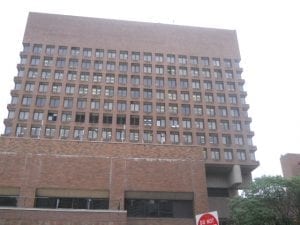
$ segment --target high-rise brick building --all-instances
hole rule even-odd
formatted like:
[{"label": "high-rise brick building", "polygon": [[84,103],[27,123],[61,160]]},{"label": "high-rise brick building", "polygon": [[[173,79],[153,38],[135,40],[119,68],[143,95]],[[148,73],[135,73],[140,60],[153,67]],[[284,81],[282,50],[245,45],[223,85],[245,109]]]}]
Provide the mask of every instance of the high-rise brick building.
[{"label": "high-rise brick building", "polygon": [[256,147],[252,143],[253,133],[250,129],[251,118],[247,114],[249,106],[245,101],[247,93],[243,89],[242,69],[239,65],[240,55],[235,31],[151,23],[133,22],[36,13],[29,13],[17,74],[14,78],[15,87],[11,92],[11,103],[7,106],[8,115],[4,122],[5,130],[0,140],[0,224],[13,224],[21,221],[25,224],[126,224],[130,225],[151,224],[195,224],[194,215],[209,210],[217,210],[222,221],[228,216],[228,200],[237,193],[237,189],[246,186],[251,179],[251,171],[258,166],[255,156]]},{"label": "high-rise brick building", "polygon": [[280,160],[281,164],[282,171],[285,178],[289,178],[297,176],[300,176],[300,154],[292,153],[288,153],[286,154],[281,156]]}]

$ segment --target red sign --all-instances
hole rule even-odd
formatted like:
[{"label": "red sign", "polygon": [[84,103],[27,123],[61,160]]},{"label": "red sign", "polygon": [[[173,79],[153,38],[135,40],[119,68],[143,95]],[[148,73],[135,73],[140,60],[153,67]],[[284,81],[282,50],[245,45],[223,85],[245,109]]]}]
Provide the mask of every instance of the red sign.
[{"label": "red sign", "polygon": [[197,225],[219,225],[217,213],[215,212],[210,212],[212,213],[207,213],[201,214],[195,218],[197,218]]}]

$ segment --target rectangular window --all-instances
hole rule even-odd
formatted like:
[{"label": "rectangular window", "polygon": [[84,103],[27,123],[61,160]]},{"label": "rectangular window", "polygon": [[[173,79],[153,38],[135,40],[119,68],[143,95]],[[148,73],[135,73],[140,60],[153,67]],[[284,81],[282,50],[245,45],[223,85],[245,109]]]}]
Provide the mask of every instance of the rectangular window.
[{"label": "rectangular window", "polygon": [[227,134],[223,134],[222,137],[222,143],[225,145],[231,145],[231,136]]},{"label": "rectangular window", "polygon": [[172,78],[169,78],[168,81],[168,86],[170,89],[175,88],[176,88],[177,84],[176,86],[176,79]]},{"label": "rectangular window", "polygon": [[140,109],[139,104],[138,102],[131,102],[130,109],[132,112],[139,112]]},{"label": "rectangular window", "polygon": [[155,55],[155,61],[157,62],[161,62],[159,63],[163,62],[163,54],[157,53]]},{"label": "rectangular window", "polygon": [[216,130],[217,129],[216,120],[209,119],[208,122],[208,129],[212,130]]},{"label": "rectangular window", "polygon": [[140,77],[138,76],[131,76],[131,81],[132,85],[139,85],[140,83]]},{"label": "rectangular window", "polygon": [[152,89],[144,89],[143,91],[143,95],[144,99],[152,99]]},{"label": "rectangular window", "polygon": [[139,116],[133,115],[131,115],[130,118],[130,125],[133,125],[138,126],[139,124]]},{"label": "rectangular window", "polygon": [[99,86],[92,86],[92,95],[101,95],[101,87]]},{"label": "rectangular window", "polygon": [[[180,79],[180,86],[183,90],[184,89],[188,88],[188,80],[186,79]],[[194,88],[193,81],[192,83],[192,87]]]},{"label": "rectangular window", "polygon": [[83,113],[76,113],[75,118],[75,122],[80,122],[81,123],[85,122],[85,114]]},{"label": "rectangular window", "polygon": [[103,62],[101,61],[96,60],[95,62],[94,60],[94,69],[98,71],[102,70],[103,68]]},{"label": "rectangular window", "polygon": [[108,111],[112,111],[113,109],[113,102],[111,101],[105,100],[104,103],[104,110]]},{"label": "rectangular window", "polygon": [[112,132],[111,128],[103,128],[102,131],[102,140],[105,141],[110,141],[112,137]]},{"label": "rectangular window", "polygon": [[199,64],[198,63],[198,57],[196,56],[190,56],[190,64],[195,65]]},{"label": "rectangular window", "polygon": [[199,75],[199,69],[197,68],[191,68],[190,71],[192,77],[198,77]]},{"label": "rectangular window", "polygon": [[40,44],[34,44],[33,47],[33,52],[34,54],[38,54],[42,53],[42,45]]},{"label": "rectangular window", "polygon": [[220,125],[221,129],[224,131],[230,130],[229,129],[229,121],[227,120],[221,120]]},{"label": "rectangular window", "polygon": [[119,58],[121,60],[127,60],[128,58],[128,52],[126,51],[120,51]]},{"label": "rectangular window", "polygon": [[61,127],[59,133],[59,137],[63,139],[65,139],[69,137],[70,129],[71,128],[65,127]]},{"label": "rectangular window", "polygon": [[43,66],[52,66],[53,64],[53,58],[51,57],[44,57],[43,64]]},{"label": "rectangular window", "polygon": [[167,54],[167,63],[175,63],[175,55],[171,54]]},{"label": "rectangular window", "polygon": [[65,98],[64,101],[64,108],[72,108],[73,106],[73,98]]},{"label": "rectangular window", "polygon": [[62,112],[62,114],[61,121],[64,122],[68,122],[72,121],[72,113],[70,112]]},{"label": "rectangular window", "polygon": [[204,89],[207,90],[212,90],[212,82],[210,81],[204,81]]},{"label": "rectangular window", "polygon": [[152,103],[144,103],[143,107],[144,113],[151,113],[152,111]]},{"label": "rectangular window", "polygon": [[158,117],[156,121],[157,128],[158,127],[162,127],[163,129],[166,125],[166,119],[163,117]]},{"label": "rectangular window", "polygon": [[71,47],[71,53],[70,51],[71,56],[74,56],[75,57],[80,55],[80,48],[78,47]]},{"label": "rectangular window", "polygon": [[114,87],[105,87],[105,96],[109,97],[113,97],[114,95]]},{"label": "rectangular window", "polygon": [[106,66],[106,70],[111,72],[115,71],[115,62],[107,62]]},{"label": "rectangular window", "polygon": [[213,133],[212,133],[210,134],[209,135],[209,143],[212,144],[218,144],[218,135]]},{"label": "rectangular window", "polygon": [[209,66],[209,58],[207,57],[202,57],[201,60],[203,66]]},{"label": "rectangular window", "polygon": [[50,105],[49,103],[50,107],[54,107],[55,108],[59,107],[60,103],[60,99],[56,97],[51,97],[50,100]]},{"label": "rectangular window", "polygon": [[151,74],[152,72],[152,65],[150,64],[144,64],[143,67],[143,72],[146,73]]},{"label": "rectangular window", "polygon": [[90,48],[84,48],[83,51],[83,57],[91,57],[92,55],[92,49]]},{"label": "rectangular window", "polygon": [[57,58],[56,62],[56,66],[57,68],[61,68],[65,67],[66,61],[66,59],[64,58]]},{"label": "rectangular window", "polygon": [[214,77],[217,79],[222,79],[222,71],[220,70],[214,70]]},{"label": "rectangular window", "polygon": [[115,78],[114,74],[106,74],[106,83],[111,84],[113,84],[115,82]]},{"label": "rectangular window", "polygon": [[176,104],[169,104],[169,113],[172,114],[177,114],[178,112],[178,105]]},{"label": "rectangular window", "polygon": [[77,73],[74,71],[68,71],[67,78],[68,81],[75,81],[77,78]]},{"label": "rectangular window", "polygon": [[151,143],[153,140],[153,135],[152,131],[144,131],[143,136],[143,141],[146,143]]},{"label": "rectangular window", "polygon": [[116,141],[119,141],[124,142],[126,138],[125,130],[121,129],[117,129],[116,132]]},{"label": "rectangular window", "polygon": [[55,93],[61,93],[62,85],[59,83],[53,83],[52,88],[52,92]]},{"label": "rectangular window", "polygon": [[205,102],[208,103],[213,103],[214,101],[213,94],[211,93],[206,93],[205,96]]},{"label": "rectangular window", "polygon": [[67,55],[67,51],[68,51],[66,46],[59,46],[58,51],[58,55],[61,56],[66,56]]},{"label": "rectangular window", "polygon": [[164,100],[165,98],[165,94],[164,90],[157,90],[156,93],[156,99],[160,100]]},{"label": "rectangular window", "polygon": [[130,130],[129,137],[130,141],[133,142],[138,142],[139,140],[139,131],[137,130]]},{"label": "rectangular window", "polygon": [[103,58],[104,56],[104,50],[102,49],[96,49],[95,52],[95,57],[98,58]]},{"label": "rectangular window", "polygon": [[88,94],[88,86],[86,85],[80,85],[78,91],[79,94],[83,95]]},{"label": "rectangular window", "polygon": [[156,112],[159,113],[164,113],[165,111],[165,104],[163,103],[157,103],[156,108]]},{"label": "rectangular window", "polygon": [[97,140],[98,138],[98,129],[96,128],[89,128],[88,131],[88,139],[91,140]]},{"label": "rectangular window", "polygon": [[187,76],[188,74],[188,72],[187,67],[179,67],[179,75],[182,76]]},{"label": "rectangular window", "polygon": [[150,77],[144,77],[143,82],[144,86],[147,87],[151,87],[152,85],[152,78]]},{"label": "rectangular window", "polygon": [[179,133],[177,132],[170,132],[170,140],[172,144],[179,144],[180,140],[179,142]]},{"label": "rectangular window", "polygon": [[131,72],[134,73],[139,73],[140,71],[140,64],[132,63],[131,66]]},{"label": "rectangular window", "polygon": [[121,97],[126,97],[127,95],[127,88],[125,87],[118,87],[118,96]]},{"label": "rectangular window", "polygon": [[140,53],[138,52],[132,52],[131,55],[131,59],[134,61],[139,61],[140,59]]},{"label": "rectangular window", "polygon": [[155,68],[155,73],[158,75],[163,75],[164,73],[164,66],[160,65],[156,65]]},{"label": "rectangular window", "polygon": [[220,59],[218,58],[213,58],[213,66],[219,67],[220,65],[221,67]]},{"label": "rectangular window", "polygon": [[200,105],[194,105],[194,114],[198,116],[203,115],[203,107]]},{"label": "rectangular window", "polygon": [[169,75],[176,75],[176,67],[174,66],[167,66],[167,71]]},{"label": "rectangular window", "polygon": [[45,130],[45,137],[51,138],[55,136],[55,131],[57,130],[53,127],[46,127]]},{"label": "rectangular window", "polygon": [[144,61],[147,62],[151,62],[152,60],[152,53],[144,53]]},{"label": "rectangular window", "polygon": [[245,150],[237,150],[237,156],[238,160],[243,161],[247,160],[246,159],[246,154]]},{"label": "rectangular window", "polygon": [[77,108],[80,109],[85,109],[87,104],[87,99],[78,99],[77,102]]},{"label": "rectangular window", "polygon": [[120,62],[119,65],[119,71],[125,73],[128,71],[128,64],[123,62]]},{"label": "rectangular window", "polygon": [[220,160],[220,150],[218,149],[211,149],[211,159],[214,160]]},{"label": "rectangular window", "polygon": [[131,97],[134,98],[140,98],[140,89],[136,88],[131,88],[131,92],[130,90],[131,94]]},{"label": "rectangular window", "polygon": [[190,115],[191,111],[190,106],[191,105],[183,104],[181,106],[181,111],[182,115],[186,115],[184,116],[189,115]]},{"label": "rectangular window", "polygon": [[128,213],[128,217],[139,217],[143,218],[148,217],[163,218],[193,218],[193,200],[186,200],[152,199],[125,199],[125,208]]},{"label": "rectangular window", "polygon": [[204,128],[204,120],[202,119],[196,119],[195,122],[195,127],[198,129],[203,130]]},{"label": "rectangular window", "polygon": [[100,100],[96,99],[91,99],[90,108],[93,110],[99,110],[100,108]]},{"label": "rectangular window", "polygon": [[191,119],[182,119],[182,127],[185,128],[192,128],[192,123]]},{"label": "rectangular window", "polygon": [[119,112],[123,112],[126,111],[126,102],[125,101],[123,102],[124,101],[119,101],[117,104],[117,109]]},{"label": "rectangular window", "polygon": [[117,118],[116,123],[119,125],[125,125],[126,123],[126,115],[117,115]]},{"label": "rectangular window", "polygon": [[157,137],[157,142],[161,144],[164,144],[166,141],[166,133],[161,131],[158,131],[156,135]]},{"label": "rectangular window", "polygon": [[33,57],[32,55],[30,64],[34,66],[35,66],[39,65],[40,61],[40,57],[34,56]]},{"label": "rectangular window", "polygon": [[229,161],[233,160],[233,153],[232,149],[224,149],[224,159]]},{"label": "rectangular window", "polygon": [[150,117],[146,116],[145,118],[144,116],[144,126],[148,126],[151,127],[153,123],[153,121],[152,117]]},{"label": "rectangular window", "polygon": [[118,84],[122,85],[126,85],[127,83],[127,75],[119,75],[118,78]]},{"label": "rectangular window", "polygon": [[19,119],[22,120],[28,120],[29,116],[29,112],[27,111],[20,111],[19,114]]},{"label": "rectangular window", "polygon": [[32,102],[32,97],[28,96],[24,96],[22,100],[22,105],[26,106],[30,106]]},{"label": "rectangular window", "polygon": [[206,141],[205,134],[203,133],[196,133],[197,144],[198,144],[202,145],[206,143]]}]

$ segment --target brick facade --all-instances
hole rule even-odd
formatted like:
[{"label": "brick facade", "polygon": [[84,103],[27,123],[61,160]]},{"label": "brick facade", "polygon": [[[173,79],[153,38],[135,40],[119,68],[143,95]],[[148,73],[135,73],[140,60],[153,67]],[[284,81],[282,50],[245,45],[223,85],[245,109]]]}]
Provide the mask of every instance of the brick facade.
[{"label": "brick facade", "polygon": [[[236,194],[238,188],[246,187],[251,180],[251,171],[258,166],[255,156],[256,146],[251,142],[255,132],[250,130],[251,119],[247,113],[249,106],[246,102],[247,93],[243,88],[245,81],[241,76],[243,69],[239,66],[240,56],[236,33],[232,30],[205,28],[112,20],[37,13],[30,13],[28,19],[23,40],[23,49],[20,53],[20,62],[17,66],[18,74],[14,77],[15,87],[11,92],[11,102],[7,105],[8,115],[4,121],[5,131],[0,140],[0,195],[17,196],[17,209],[0,209],[1,216],[10,220],[15,212],[16,218],[13,223],[30,223],[37,218],[35,224],[61,224],[60,218],[70,214],[70,224],[82,224],[77,218],[98,217],[101,222],[88,221],[92,225],[103,224],[193,224],[192,214],[180,219],[125,216],[126,196],[140,197],[142,199],[130,199],[131,204],[165,204],[166,200],[179,212],[183,204],[194,214],[209,210],[218,210],[221,218],[228,218],[228,199]],[[77,210],[61,210],[58,206],[61,197],[71,197],[92,201],[91,197],[109,201],[108,211],[96,213],[82,210],[80,217]],[[32,210],[37,204],[36,197],[56,197],[57,210],[49,209],[49,218],[43,210]],[[115,214],[115,219],[106,219]],[[147,203],[142,203],[148,196]],[[52,216],[53,222],[48,220]]]}]

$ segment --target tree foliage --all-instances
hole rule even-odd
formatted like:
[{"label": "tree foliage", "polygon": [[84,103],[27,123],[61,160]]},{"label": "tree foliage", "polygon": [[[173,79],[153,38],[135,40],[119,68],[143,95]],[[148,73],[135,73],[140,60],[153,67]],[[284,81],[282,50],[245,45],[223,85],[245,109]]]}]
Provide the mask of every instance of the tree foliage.
[{"label": "tree foliage", "polygon": [[231,214],[231,220],[233,225],[291,225],[300,224],[300,177],[295,177],[291,179],[286,179],[279,176],[264,176],[260,178],[256,178],[247,190],[244,190],[242,195],[233,199],[230,206]]}]

